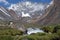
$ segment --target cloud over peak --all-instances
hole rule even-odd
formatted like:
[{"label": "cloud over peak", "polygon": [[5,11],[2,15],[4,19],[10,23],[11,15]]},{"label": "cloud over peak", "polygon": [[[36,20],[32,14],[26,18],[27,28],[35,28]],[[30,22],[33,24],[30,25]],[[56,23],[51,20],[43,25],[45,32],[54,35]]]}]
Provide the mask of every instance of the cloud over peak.
[{"label": "cloud over peak", "polygon": [[45,4],[39,3],[34,3],[27,1],[26,2],[22,2],[15,4],[10,4],[12,5],[8,8],[11,9],[16,10],[20,8],[20,10],[26,9],[24,10],[30,9],[35,10],[39,9],[37,10],[43,10],[45,6]]},{"label": "cloud over peak", "polygon": [[5,4],[5,5],[9,4],[8,1],[4,0],[0,0],[0,2]]}]

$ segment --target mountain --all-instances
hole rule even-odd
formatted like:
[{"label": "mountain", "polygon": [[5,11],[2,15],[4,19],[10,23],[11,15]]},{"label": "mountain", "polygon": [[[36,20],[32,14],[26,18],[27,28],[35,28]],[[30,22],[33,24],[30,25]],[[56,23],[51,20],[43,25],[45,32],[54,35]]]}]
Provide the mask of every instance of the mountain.
[{"label": "mountain", "polygon": [[15,11],[11,10],[13,9],[9,10],[3,7],[0,7],[0,20],[6,21],[10,21],[19,20],[19,18],[17,14],[16,15]]},{"label": "mountain", "polygon": [[[23,2],[20,2],[16,4],[13,4],[7,9],[12,10],[16,13],[15,14],[17,14],[18,18],[19,18],[23,21],[30,21],[32,19],[36,19],[38,17],[43,15],[45,11],[45,9],[46,9],[48,4],[47,3],[43,4],[45,3],[34,3],[27,1]],[[16,15],[15,16],[16,19]]]},{"label": "mountain", "polygon": [[39,23],[40,25],[44,25],[55,24],[59,24],[60,22],[60,0],[53,0],[53,4],[46,9],[46,13],[40,18],[33,22]]},{"label": "mountain", "polygon": [[36,19],[40,19],[38,18],[42,17],[42,14],[43,16],[47,7],[48,9],[49,5],[50,4],[44,3],[46,4],[42,3],[34,3],[27,1],[23,2],[20,2],[16,4],[13,4],[7,9],[3,7],[0,7],[0,17],[1,15],[0,19],[8,21],[18,21],[19,20],[25,22],[30,22],[33,18],[35,20]]},{"label": "mountain", "polygon": [[17,15],[22,17],[23,15],[21,14],[25,13],[23,14],[28,14],[30,16],[24,15],[26,18],[26,16],[29,17],[29,16],[33,18],[34,18],[43,14],[44,14],[44,10],[47,8],[45,7],[49,4],[38,3],[34,3],[27,1],[23,2],[22,2],[15,4],[13,4],[8,8],[14,10],[15,12],[16,14],[17,12]]},{"label": "mountain", "polygon": [[0,20],[6,20],[4,21],[8,20],[11,20],[11,17],[7,9],[3,7],[0,7]]},{"label": "mountain", "polygon": [[10,15],[11,16],[13,20],[19,20],[19,18],[17,14],[15,12],[15,10],[14,12],[11,8],[9,11]]}]

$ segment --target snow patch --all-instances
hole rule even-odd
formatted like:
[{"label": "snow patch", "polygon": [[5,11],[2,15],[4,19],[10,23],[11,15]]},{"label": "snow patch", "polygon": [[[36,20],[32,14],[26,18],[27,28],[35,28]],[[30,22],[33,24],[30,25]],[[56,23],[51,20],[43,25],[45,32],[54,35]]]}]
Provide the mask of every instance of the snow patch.
[{"label": "snow patch", "polygon": [[22,12],[22,17],[31,17],[28,13],[24,14],[26,13]]},{"label": "snow patch", "polygon": [[45,5],[41,3],[34,3],[27,1],[26,2],[22,2],[15,4],[11,4],[10,8],[9,6],[8,9],[16,10],[20,9],[18,10],[27,10],[27,7],[29,9],[33,9],[29,11],[31,11],[32,12],[40,10],[44,10],[45,9]]},{"label": "snow patch", "polygon": [[[38,11],[44,12],[44,10],[46,9],[47,4],[43,4],[43,3],[36,3],[36,2],[24,1],[24,2],[20,2],[16,4],[11,4],[11,6],[7,8],[10,9],[14,10],[17,13],[18,16],[20,16],[22,14],[22,17],[32,17],[30,16],[31,14],[35,14],[35,12],[38,12]],[[26,13],[26,14],[25,14]],[[30,15],[29,15],[30,14]]]},{"label": "snow patch", "polygon": [[53,4],[53,1],[52,0],[49,4],[48,6],[47,4],[47,8]]}]

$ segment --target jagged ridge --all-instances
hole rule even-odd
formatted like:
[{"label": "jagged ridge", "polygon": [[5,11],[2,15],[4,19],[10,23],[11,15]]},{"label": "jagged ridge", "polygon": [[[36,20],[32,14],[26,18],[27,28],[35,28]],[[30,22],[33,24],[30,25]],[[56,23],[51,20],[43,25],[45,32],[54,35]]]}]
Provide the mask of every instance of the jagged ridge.
[{"label": "jagged ridge", "polygon": [[[60,23],[60,6],[59,6],[60,5],[60,0],[54,0],[54,2],[53,5],[50,6],[50,7],[47,9],[48,10],[46,14],[42,16],[42,18],[39,19],[39,20],[37,21],[37,23],[40,23],[41,25],[47,25],[47,24],[59,24]],[[49,9],[49,10],[48,9]]]}]

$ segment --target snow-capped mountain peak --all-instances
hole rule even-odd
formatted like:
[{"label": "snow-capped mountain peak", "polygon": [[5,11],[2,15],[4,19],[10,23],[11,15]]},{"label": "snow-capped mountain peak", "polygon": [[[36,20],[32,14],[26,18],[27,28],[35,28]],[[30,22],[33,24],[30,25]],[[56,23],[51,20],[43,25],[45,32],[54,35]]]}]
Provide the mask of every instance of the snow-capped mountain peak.
[{"label": "snow-capped mountain peak", "polygon": [[[42,16],[44,12],[47,7],[48,4],[39,3],[27,1],[22,1],[24,2],[20,2],[16,4],[11,4],[11,6],[7,9],[11,9],[15,11],[15,12],[18,16],[19,17],[29,17],[33,18],[39,16]],[[40,14],[41,14],[42,15],[40,15]]]},{"label": "snow-capped mountain peak", "polygon": [[52,0],[49,4],[48,6],[47,4],[47,8],[53,4],[53,1]]},{"label": "snow-capped mountain peak", "polygon": [[28,1],[24,3],[26,3],[26,6],[31,5],[31,2]]}]

